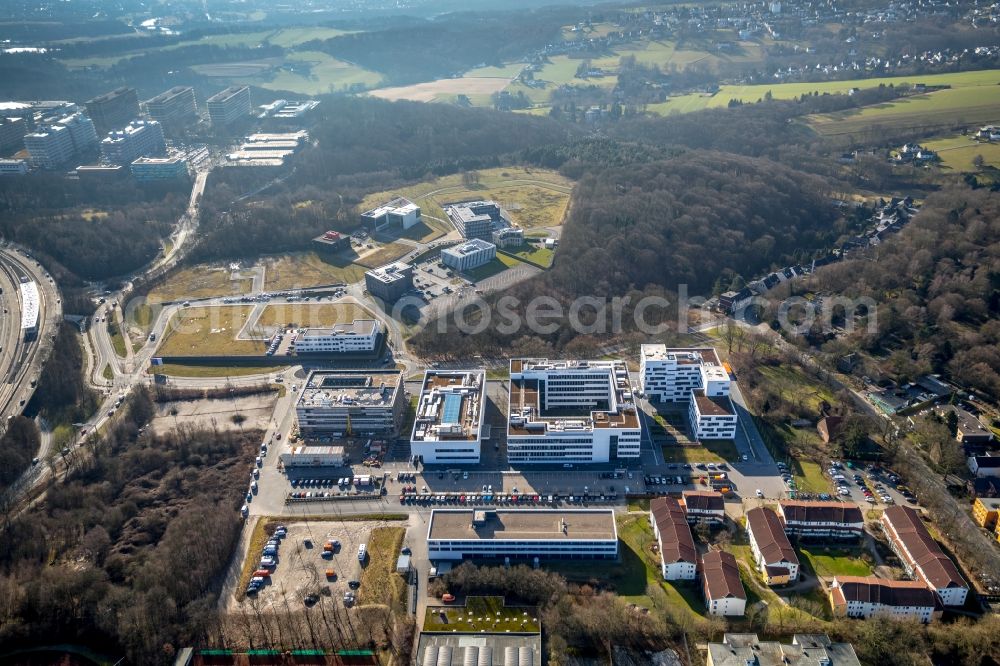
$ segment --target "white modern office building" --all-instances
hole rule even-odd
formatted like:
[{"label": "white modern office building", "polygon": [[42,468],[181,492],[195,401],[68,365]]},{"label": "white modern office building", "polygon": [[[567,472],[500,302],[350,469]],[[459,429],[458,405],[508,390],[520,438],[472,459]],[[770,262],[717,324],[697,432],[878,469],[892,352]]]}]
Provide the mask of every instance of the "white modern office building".
[{"label": "white modern office building", "polygon": [[410,439],[411,455],[419,457],[425,464],[475,464],[480,462],[486,394],[485,370],[441,371],[430,370],[425,373],[416,409],[415,419]]},{"label": "white modern office building", "polygon": [[688,414],[689,425],[692,436],[699,440],[735,439],[738,417],[731,399],[727,396],[708,396],[704,389],[694,389],[689,403]]},{"label": "white modern office building", "polygon": [[640,381],[641,391],[648,399],[659,402],[686,402],[690,400],[692,389],[705,389],[708,396],[728,395],[730,379],[713,348],[668,348],[662,344],[642,344],[640,355]]},{"label": "white modern office building", "polygon": [[618,553],[618,540],[614,512],[610,509],[571,510],[527,509],[447,510],[432,510],[427,533],[428,557],[431,561],[444,560],[487,559],[491,560],[547,558],[566,559],[614,559]]},{"label": "white modern office building", "polygon": [[442,264],[459,271],[471,270],[492,261],[496,256],[497,247],[493,244],[478,238],[474,238],[456,246],[442,250],[441,255]]},{"label": "white modern office building", "polygon": [[181,155],[174,155],[166,157],[139,157],[131,163],[131,173],[136,180],[142,182],[182,179],[189,176],[187,160]]},{"label": "white modern office building", "polygon": [[422,222],[420,207],[408,199],[399,197],[377,207],[362,213],[361,218],[362,223],[370,232],[380,231],[391,226],[403,229],[408,229]]},{"label": "white modern office building", "polygon": [[405,404],[405,392],[401,372],[393,370],[381,372],[375,371],[314,371],[309,375],[296,403],[296,413],[302,438],[365,436],[387,437],[394,435],[399,427]]},{"label": "white modern office building", "polygon": [[507,438],[508,462],[512,464],[561,463],[565,465],[638,459],[640,450],[641,423],[636,410],[627,368],[623,361],[548,360],[544,359],[512,359],[510,363],[510,388]]},{"label": "white modern office building", "polygon": [[353,320],[350,324],[338,324],[328,328],[306,328],[295,338],[294,347],[296,354],[370,353],[377,349],[383,329],[380,323],[373,319]]}]

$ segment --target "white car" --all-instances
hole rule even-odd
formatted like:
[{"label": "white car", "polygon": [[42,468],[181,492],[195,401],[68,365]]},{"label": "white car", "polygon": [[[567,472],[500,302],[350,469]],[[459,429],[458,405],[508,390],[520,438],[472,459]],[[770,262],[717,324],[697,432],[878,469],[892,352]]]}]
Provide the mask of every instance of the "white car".
[{"label": "white car", "polygon": [[757,498],[764,498],[764,494],[762,490],[757,488],[756,493]]}]

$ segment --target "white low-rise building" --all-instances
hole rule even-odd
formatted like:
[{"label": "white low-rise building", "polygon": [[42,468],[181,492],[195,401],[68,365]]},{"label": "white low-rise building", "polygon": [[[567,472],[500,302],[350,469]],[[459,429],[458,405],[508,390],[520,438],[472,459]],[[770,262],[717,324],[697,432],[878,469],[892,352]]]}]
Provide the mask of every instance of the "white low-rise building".
[{"label": "white low-rise building", "polygon": [[475,464],[480,461],[486,394],[485,370],[457,371],[432,371],[426,371],[417,405],[413,429],[410,437],[411,455],[420,458],[424,464]]},{"label": "white low-rise building", "polygon": [[704,389],[693,389],[688,411],[690,431],[693,437],[702,440],[735,439],[738,417],[731,399],[727,396],[707,396]]},{"label": "white low-rise building", "polygon": [[636,410],[627,368],[623,361],[600,361],[529,359],[512,359],[510,363],[510,388],[507,438],[508,460],[511,464],[560,463],[567,465],[578,463],[596,463],[638,459],[640,451],[641,423]]},{"label": "white low-rise building", "polygon": [[618,554],[618,540],[614,512],[610,509],[561,510],[539,509],[491,509],[479,510],[444,509],[432,511],[427,532],[428,559],[432,561],[479,559],[493,560],[556,559],[615,559]]},{"label": "white low-rise building", "polygon": [[835,615],[865,619],[877,616],[887,616],[895,618],[911,618],[927,624],[939,615],[939,603],[935,594],[920,582],[887,580],[874,577],[836,576],[832,582],[829,593],[832,607]]},{"label": "white low-rise building", "polygon": [[478,238],[474,238],[456,246],[442,250],[441,255],[442,263],[451,268],[458,271],[466,271],[476,268],[492,261],[496,256],[496,245]]},{"label": "white low-rise building", "polygon": [[294,349],[297,354],[365,353],[373,352],[377,349],[382,333],[382,325],[377,321],[372,319],[356,320],[349,324],[338,324],[328,328],[306,328],[297,336],[294,342]]},{"label": "white low-rise building", "polygon": [[344,446],[293,446],[289,451],[280,455],[280,461],[285,468],[306,467],[340,467],[344,465],[345,457]]},{"label": "white low-rise building", "polygon": [[702,558],[701,568],[702,588],[707,612],[712,615],[725,616],[744,616],[747,598],[740,576],[738,564],[734,555],[726,551],[716,550],[705,554]]},{"label": "white low-rise building", "polygon": [[881,523],[893,550],[901,560],[907,573],[936,593],[945,606],[964,606],[970,588],[961,575],[953,561],[947,556],[925,527],[918,512],[910,507],[900,506],[891,506],[883,512]]}]

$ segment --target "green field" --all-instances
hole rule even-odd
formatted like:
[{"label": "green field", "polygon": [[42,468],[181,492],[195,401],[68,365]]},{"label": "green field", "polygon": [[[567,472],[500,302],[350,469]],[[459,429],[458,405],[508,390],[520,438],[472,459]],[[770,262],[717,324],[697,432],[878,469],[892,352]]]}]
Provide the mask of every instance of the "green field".
[{"label": "green field", "polygon": [[489,278],[517,265],[523,263],[507,255],[501,254],[497,254],[496,258],[489,262],[483,265],[465,272],[464,274],[468,276],[472,281],[477,282]]},{"label": "green field", "polygon": [[663,453],[664,461],[670,463],[720,463],[740,460],[740,456],[734,442],[730,440],[704,440],[701,445],[693,446],[665,446],[661,447]]},{"label": "green field", "polygon": [[519,167],[502,167],[478,171],[479,181],[476,185],[463,185],[461,174],[451,175],[388,191],[379,192],[367,195],[359,206],[359,210],[367,210],[399,196],[407,198],[421,206],[424,224],[433,225],[442,230],[451,231],[452,227],[441,206],[453,202],[478,198],[495,200],[505,208],[514,222],[525,227],[554,226],[561,224],[569,203],[573,182],[554,171]]},{"label": "green field", "polygon": [[173,364],[165,364],[157,366],[150,366],[147,371],[148,374],[158,374],[172,377],[193,378],[210,378],[235,377],[266,374],[285,370],[284,366],[257,367],[253,366],[204,366]]},{"label": "green field", "polygon": [[816,463],[797,459],[793,459],[790,466],[790,470],[797,486],[798,490],[814,494],[830,492],[830,481],[823,474],[822,467]]},{"label": "green field", "polygon": [[237,81],[260,86],[265,89],[288,91],[306,95],[317,95],[344,91],[356,87],[366,89],[378,86],[382,78],[380,74],[343,61],[338,60],[325,53],[317,51],[302,51],[292,53],[287,56],[284,63],[273,76],[249,77]]},{"label": "green field", "polygon": [[818,545],[807,549],[801,547],[800,552],[808,562],[814,572],[818,575],[825,578],[831,578],[835,576],[868,576],[873,574],[872,568],[861,558],[861,553],[841,550],[832,550]]},{"label": "green field", "polygon": [[365,268],[353,263],[353,257],[337,258],[322,258],[313,251],[293,254],[264,257],[263,261],[265,268],[265,289],[278,291],[296,289],[341,283],[349,284],[363,279]]},{"label": "green field", "polygon": [[506,607],[502,597],[484,597],[474,596],[468,597],[464,606],[434,606],[426,608],[423,631],[438,632],[449,632],[478,633],[484,630],[492,632],[537,633],[541,630],[536,608],[522,607]]},{"label": "green field", "polygon": [[788,401],[801,403],[811,412],[819,413],[822,401],[833,405],[836,401],[833,392],[824,384],[810,377],[798,368],[786,365],[780,366],[761,366],[758,371],[767,379],[768,384],[774,388]]},{"label": "green field", "polygon": [[[907,116],[940,110],[944,113],[968,113],[972,122],[982,122],[971,117],[990,113],[985,107],[995,106],[1000,94],[995,89],[1000,81],[1000,70],[984,70],[921,76],[905,76],[818,82],[761,84],[757,85],[722,85],[716,94],[694,93],[669,98],[665,103],[647,105],[647,110],[664,115],[696,111],[706,108],[725,108],[732,99],[752,103],[762,100],[769,91],[774,99],[794,99],[806,94],[845,94],[854,88],[865,89],[886,85],[910,85],[921,83],[931,86],[950,85],[952,89],[918,96],[897,102],[868,108],[861,112],[857,110],[813,116],[810,123],[822,134],[834,134],[857,130],[852,127],[870,120],[879,121],[883,115],[903,123],[904,118],[894,119],[893,116]],[[866,119],[852,124],[847,120],[860,115]],[[919,101],[907,108],[906,104],[924,98],[934,98],[931,102]],[[980,89],[976,94],[971,89]],[[967,92],[959,93],[960,88]],[[920,123],[919,119],[910,122]]]},{"label": "green field", "polygon": [[546,268],[551,266],[554,256],[554,251],[550,249],[545,248],[539,244],[530,244],[526,243],[517,248],[511,248],[507,251],[524,260]]},{"label": "green field", "polygon": [[236,340],[235,337],[243,327],[252,308],[248,306],[221,306],[219,307],[198,307],[186,308],[177,313],[168,324],[168,328],[157,352],[157,356],[230,356],[264,354],[266,344],[259,341]]},{"label": "green field", "polygon": [[957,135],[952,137],[923,141],[921,145],[938,153],[941,167],[958,172],[975,172],[979,170],[974,163],[975,158],[980,155],[983,159],[983,165],[987,167],[1000,168],[1000,143],[979,142],[970,136]]}]

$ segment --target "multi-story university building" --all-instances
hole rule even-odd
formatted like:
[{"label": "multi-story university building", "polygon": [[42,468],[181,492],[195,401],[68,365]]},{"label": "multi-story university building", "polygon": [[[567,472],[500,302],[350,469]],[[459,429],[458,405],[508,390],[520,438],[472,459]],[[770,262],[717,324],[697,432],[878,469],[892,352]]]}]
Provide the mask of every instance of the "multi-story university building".
[{"label": "multi-story university building", "polygon": [[134,121],[120,130],[111,131],[101,142],[101,151],[103,160],[111,164],[128,165],[138,158],[147,156],[158,155],[165,152],[166,146],[162,127],[158,121]]},{"label": "multi-story university building", "polygon": [[642,393],[651,400],[661,402],[685,402],[689,404],[688,417],[691,434],[698,439],[730,439],[735,438],[738,416],[730,397],[731,380],[713,348],[668,348],[662,344],[643,344],[640,350],[640,383]]},{"label": "multi-story university building", "polygon": [[196,122],[198,118],[194,89],[188,86],[176,86],[146,101],[144,105],[149,116],[160,123],[166,128],[172,130],[183,129],[186,125]]},{"label": "multi-story university building", "polygon": [[367,353],[374,352],[378,346],[382,333],[382,326],[378,321],[371,319],[353,320],[351,324],[337,324],[329,328],[306,328],[295,338],[294,347],[296,354],[332,353]]},{"label": "multi-story university building", "polygon": [[884,511],[881,520],[882,527],[888,537],[890,545],[902,562],[908,574],[934,592],[945,606],[961,606],[965,604],[969,589],[954,563],[944,552],[925,527],[918,512],[909,507],[899,506],[891,506]]},{"label": "multi-story university building", "polygon": [[210,97],[206,102],[212,126],[224,126],[251,116],[253,111],[251,102],[250,89],[246,86],[231,86]]},{"label": "multi-story university building", "polygon": [[139,116],[140,112],[139,102],[136,90],[128,87],[121,87],[110,92],[98,96],[86,102],[87,115],[91,118],[98,134],[102,135],[115,129],[124,126]]},{"label": "multi-story university building", "polygon": [[913,618],[925,623],[932,621],[940,614],[939,600],[935,594],[922,583],[913,581],[898,581],[882,579],[874,577],[836,576],[829,590],[830,601],[835,615],[857,618],[867,618],[883,615],[899,618]]},{"label": "multi-story university building", "polygon": [[389,437],[395,434],[398,430],[405,406],[405,392],[401,373],[397,371],[313,371],[309,376],[296,403],[296,412],[302,437],[308,439],[324,437],[367,436]]},{"label": "multi-story university building", "polygon": [[458,231],[467,239],[479,238],[485,241],[490,241],[494,230],[508,225],[503,217],[501,207],[494,201],[469,201],[445,206],[444,210]]},{"label": "multi-story university building", "polygon": [[577,510],[500,509],[474,510],[444,510],[432,510],[427,533],[428,557],[431,561],[444,560],[485,559],[492,560],[545,558],[568,559],[615,559],[618,553],[618,540],[614,512],[609,509]]},{"label": "multi-story university building", "polygon": [[28,129],[28,124],[24,117],[0,117],[0,154],[17,152],[24,144],[24,138]]},{"label": "multi-story university building", "polygon": [[165,157],[139,157],[131,163],[131,172],[136,181],[146,182],[187,178],[189,175],[187,159],[179,155]]},{"label": "multi-story university building", "polygon": [[55,169],[65,166],[77,155],[93,148],[97,143],[97,136],[93,124],[87,116],[77,112],[45,125],[40,126],[24,137],[24,144],[29,153],[31,162],[36,168]]},{"label": "multi-story university building", "polygon": [[431,371],[426,371],[417,405],[415,419],[410,439],[411,455],[418,456],[426,464],[477,464],[480,460],[486,393],[485,370],[455,371]]},{"label": "multi-story university building", "polygon": [[510,388],[507,438],[508,460],[511,464],[555,463],[595,463],[638,458],[640,450],[641,425],[634,402],[627,369],[623,361],[601,361],[529,359],[511,359],[510,364]]}]

